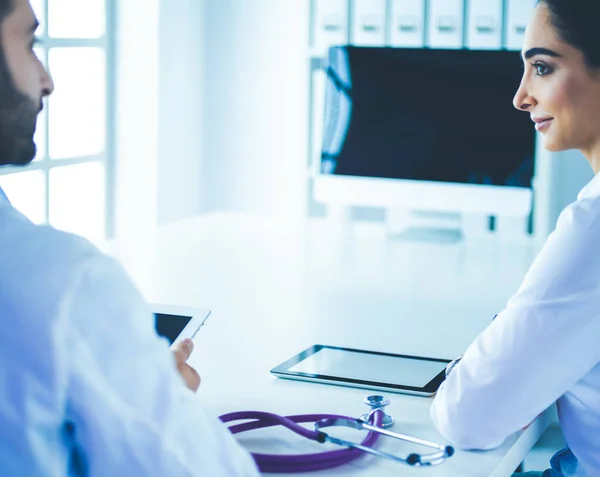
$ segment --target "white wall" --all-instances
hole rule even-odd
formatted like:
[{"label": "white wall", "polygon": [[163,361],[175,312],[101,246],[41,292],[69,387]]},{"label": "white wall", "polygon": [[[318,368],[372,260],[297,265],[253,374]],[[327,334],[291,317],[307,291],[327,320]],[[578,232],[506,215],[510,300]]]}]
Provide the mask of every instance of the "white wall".
[{"label": "white wall", "polygon": [[208,0],[206,4],[205,21],[206,68],[205,73],[205,134],[203,162],[203,202],[205,210],[236,210],[262,214],[293,215],[302,214],[306,203],[306,189],[305,184],[308,147],[308,26],[309,2],[302,0]]},{"label": "white wall", "polygon": [[118,3],[119,26],[117,44],[119,61],[118,65],[117,210],[117,236],[130,236],[155,225],[210,210],[231,210],[271,214],[302,216],[306,203],[305,177],[308,148],[308,26],[309,2],[301,0],[128,0]]},{"label": "white wall", "polygon": [[132,239],[153,231],[157,221],[158,119],[158,28],[159,0],[128,0],[116,2],[117,27],[116,32],[117,63],[115,124],[116,128],[115,139],[116,143],[115,194],[116,211],[115,230],[117,236]]},{"label": "white wall", "polygon": [[158,224],[197,214],[201,210],[202,181],[203,98],[203,77],[205,73],[204,50],[204,0],[161,0],[159,11],[159,95],[158,99],[159,117],[158,144],[159,161],[158,166]]},{"label": "white wall", "polygon": [[192,215],[200,211],[202,183],[202,120],[204,31],[203,26],[203,0],[129,0],[117,3],[117,20],[116,43],[117,52],[116,149],[116,236],[132,242],[152,232],[158,224]]}]

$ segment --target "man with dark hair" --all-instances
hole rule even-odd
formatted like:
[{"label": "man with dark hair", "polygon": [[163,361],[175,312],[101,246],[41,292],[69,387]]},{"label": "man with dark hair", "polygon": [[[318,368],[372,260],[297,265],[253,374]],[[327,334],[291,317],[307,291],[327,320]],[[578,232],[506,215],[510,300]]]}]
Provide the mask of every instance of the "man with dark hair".
[{"label": "man with dark hair", "polygon": [[[121,267],[83,239],[45,226],[36,226],[11,206],[9,200],[0,188],[0,423],[0,474],[4,477],[77,475],[108,476],[162,476],[251,477],[259,475],[252,460],[217,419],[205,413],[194,393],[200,384],[200,377],[186,362],[194,346],[190,339],[181,343],[172,356],[167,342],[155,335],[153,315]],[[54,88],[52,79],[33,51],[37,22],[28,0],[0,0],[0,166],[28,164],[35,156],[34,133],[43,98],[51,94]]]},{"label": "man with dark hair", "polygon": [[[28,25],[31,31],[19,31],[19,23],[7,21],[9,16],[19,15],[20,11],[15,5],[16,0],[0,0],[0,20],[2,24],[1,34],[3,47],[0,53],[0,165],[23,165],[29,163],[35,155],[35,146],[33,139],[37,117],[42,107],[42,98],[51,94],[53,87],[52,81],[42,65],[34,56],[33,49],[34,39],[33,35],[38,23]],[[22,44],[29,40],[31,45]],[[27,39],[29,33],[31,38]]]}]

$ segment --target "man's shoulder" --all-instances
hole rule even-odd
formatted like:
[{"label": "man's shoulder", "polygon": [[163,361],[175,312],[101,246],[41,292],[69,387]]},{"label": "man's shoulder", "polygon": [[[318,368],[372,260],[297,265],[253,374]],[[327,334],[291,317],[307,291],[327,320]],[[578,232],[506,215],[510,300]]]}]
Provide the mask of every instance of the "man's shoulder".
[{"label": "man's shoulder", "polygon": [[4,338],[18,342],[32,341],[40,349],[52,346],[58,320],[67,316],[62,314],[64,304],[77,289],[86,271],[114,261],[101,253],[91,242],[78,236],[43,225],[37,225],[32,223],[16,211],[0,210],[0,301],[0,312],[5,318],[19,324]]},{"label": "man's shoulder", "polygon": [[56,262],[61,263],[66,267],[86,258],[101,254],[97,248],[85,238],[59,230],[47,225],[37,225],[27,221],[14,221],[10,226],[5,228],[0,235],[0,248],[5,258],[13,257],[13,261],[18,258],[22,265],[35,262]]},{"label": "man's shoulder", "polygon": [[0,224],[0,267],[3,271],[3,275],[0,279],[4,287],[25,290],[32,290],[32,293],[42,293],[46,296],[60,294],[76,272],[85,262],[109,260],[92,243],[81,237],[44,225],[37,225],[19,216],[8,217],[4,216]]}]

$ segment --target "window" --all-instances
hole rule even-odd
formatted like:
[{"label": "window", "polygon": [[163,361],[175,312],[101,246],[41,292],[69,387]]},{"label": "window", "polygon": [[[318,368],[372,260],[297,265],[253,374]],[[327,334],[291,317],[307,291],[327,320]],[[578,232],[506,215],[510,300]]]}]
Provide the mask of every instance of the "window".
[{"label": "window", "polygon": [[112,0],[30,0],[40,24],[37,34],[40,40],[36,53],[52,74],[55,84],[54,94],[47,100],[38,120],[36,135],[37,153],[35,160],[25,167],[3,168],[0,172],[0,184],[15,207],[37,223],[49,223],[57,228],[82,235],[94,241],[101,241],[112,234],[113,213],[112,206],[113,185],[112,180],[113,160],[113,145],[111,113],[114,109],[111,103],[114,56],[111,36]]}]

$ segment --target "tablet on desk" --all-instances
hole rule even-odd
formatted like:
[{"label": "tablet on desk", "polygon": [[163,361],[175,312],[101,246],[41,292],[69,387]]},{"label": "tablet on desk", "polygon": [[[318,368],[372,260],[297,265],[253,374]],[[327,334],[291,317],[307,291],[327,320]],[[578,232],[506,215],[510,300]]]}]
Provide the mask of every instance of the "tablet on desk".
[{"label": "tablet on desk", "polygon": [[314,345],[271,370],[272,374],[281,378],[301,380],[331,384],[424,396],[433,396],[445,378],[445,368],[451,360],[393,354],[321,345]]},{"label": "tablet on desk", "polygon": [[186,338],[194,338],[199,329],[203,326],[211,311],[207,309],[199,308],[156,304],[152,304],[151,307],[155,317],[155,326],[157,334],[168,339],[171,345]]}]

